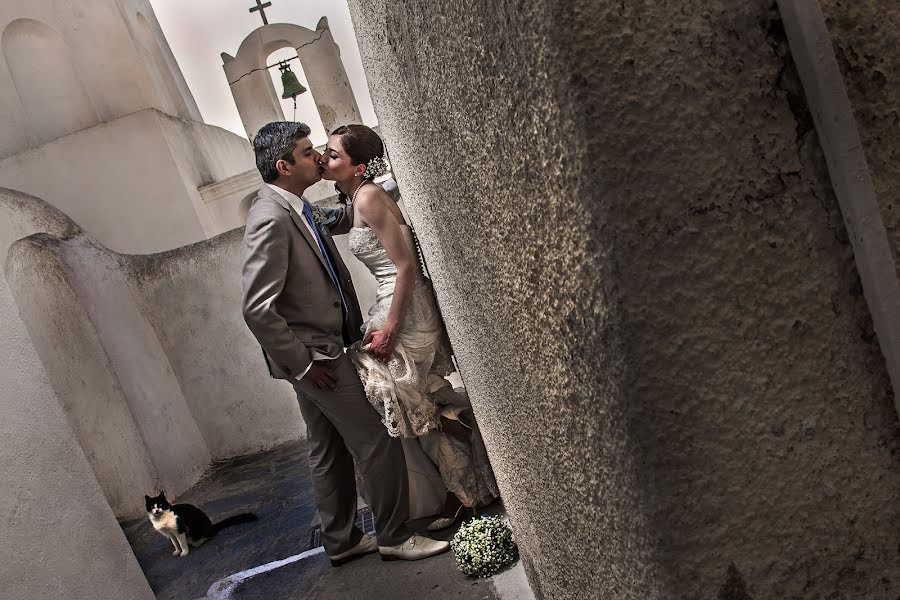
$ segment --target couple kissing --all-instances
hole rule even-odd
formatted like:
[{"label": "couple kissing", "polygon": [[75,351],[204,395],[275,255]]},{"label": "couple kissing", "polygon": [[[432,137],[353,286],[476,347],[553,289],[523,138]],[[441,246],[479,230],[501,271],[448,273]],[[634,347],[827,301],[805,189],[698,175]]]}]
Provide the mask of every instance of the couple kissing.
[{"label": "couple kissing", "polygon": [[[395,200],[372,180],[386,172],[383,141],[365,125],[346,125],[334,131],[321,155],[313,146],[305,123],[273,122],[263,127],[253,140],[257,166],[264,183],[249,207],[242,251],[242,310],[247,325],[261,345],[271,376],[291,382],[306,425],[312,481],[320,515],[324,548],[334,565],[377,550],[383,560],[416,560],[447,551],[450,544],[417,534],[406,525],[411,518],[435,517],[426,528],[431,531],[451,526],[460,516],[497,498],[498,492],[468,399],[443,377],[453,372],[449,344],[428,279],[423,275],[413,234]],[[346,233],[353,255],[365,264],[377,281],[376,301],[364,323],[351,277],[331,238]],[[322,178],[335,181],[341,208],[313,207],[303,196],[306,189]],[[357,492],[354,463],[362,481],[362,494],[374,512],[376,527],[374,539],[355,526]]]}]

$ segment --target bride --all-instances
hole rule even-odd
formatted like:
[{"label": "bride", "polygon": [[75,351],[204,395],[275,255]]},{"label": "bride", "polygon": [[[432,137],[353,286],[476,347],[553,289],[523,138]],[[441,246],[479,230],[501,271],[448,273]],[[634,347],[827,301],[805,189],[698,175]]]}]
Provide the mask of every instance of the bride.
[{"label": "bride", "polygon": [[386,172],[383,141],[366,125],[341,126],[332,133],[320,161],[323,179],[334,180],[342,202],[351,201],[354,225],[349,234],[349,246],[354,255],[366,265],[378,282],[376,301],[365,325],[365,339],[348,350],[365,388],[368,399],[380,415],[390,435],[402,438],[409,473],[410,507],[412,519],[441,513],[427,528],[432,531],[452,525],[464,511],[490,503],[499,495],[472,409],[464,393],[456,392],[444,377],[454,372],[449,344],[430,284],[421,270],[413,234],[397,204],[372,179]]}]

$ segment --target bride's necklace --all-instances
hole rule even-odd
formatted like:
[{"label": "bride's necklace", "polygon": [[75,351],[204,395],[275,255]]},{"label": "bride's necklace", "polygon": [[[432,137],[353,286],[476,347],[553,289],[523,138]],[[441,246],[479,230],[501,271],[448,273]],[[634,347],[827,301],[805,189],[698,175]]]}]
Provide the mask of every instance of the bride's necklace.
[{"label": "bride's necklace", "polygon": [[354,202],[357,195],[359,191],[368,181],[367,179],[364,179],[360,184],[354,191],[351,197],[350,201],[351,205]]}]

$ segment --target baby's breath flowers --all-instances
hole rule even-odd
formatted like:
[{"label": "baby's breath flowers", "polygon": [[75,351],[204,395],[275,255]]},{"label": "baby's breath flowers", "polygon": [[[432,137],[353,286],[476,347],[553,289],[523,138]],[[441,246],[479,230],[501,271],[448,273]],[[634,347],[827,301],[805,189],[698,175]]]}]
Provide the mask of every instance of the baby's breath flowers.
[{"label": "baby's breath flowers", "polygon": [[314,221],[318,228],[321,230],[331,224],[336,218],[332,211],[328,211],[318,206],[313,205],[311,208]]},{"label": "baby's breath flowers", "polygon": [[371,180],[384,174],[388,171],[388,164],[384,156],[371,158],[366,164],[366,169],[363,174],[363,178]]},{"label": "baby's breath flowers", "polygon": [[510,528],[498,517],[481,517],[462,524],[452,540],[451,545],[459,569],[468,577],[488,577],[496,573],[514,561],[517,556],[517,550]]}]

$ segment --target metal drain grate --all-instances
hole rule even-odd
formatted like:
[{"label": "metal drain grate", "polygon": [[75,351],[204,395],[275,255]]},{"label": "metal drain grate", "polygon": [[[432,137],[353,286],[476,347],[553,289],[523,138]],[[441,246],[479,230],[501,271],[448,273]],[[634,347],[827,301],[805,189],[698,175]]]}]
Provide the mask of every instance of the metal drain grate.
[{"label": "metal drain grate", "polygon": [[[355,522],[356,526],[360,528],[364,533],[371,534],[375,534],[375,526],[374,515],[369,507],[364,507],[357,510],[357,514]],[[317,524],[310,529],[309,548],[315,548],[322,545],[321,536],[321,524]]]}]

